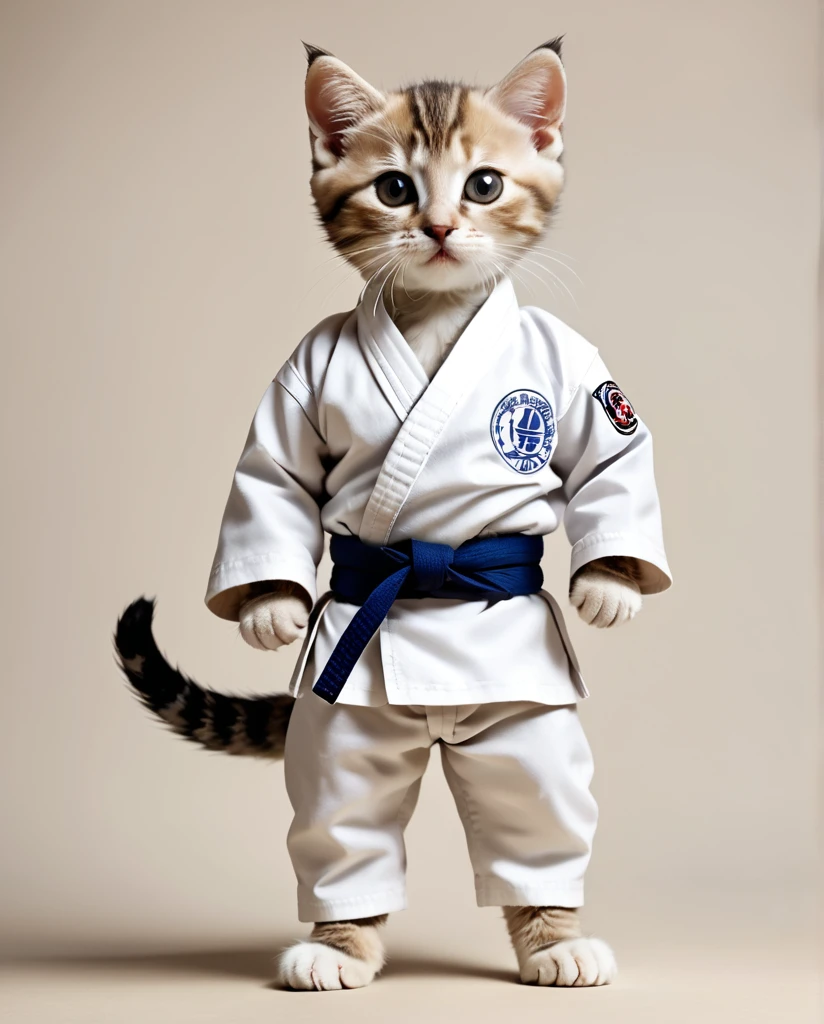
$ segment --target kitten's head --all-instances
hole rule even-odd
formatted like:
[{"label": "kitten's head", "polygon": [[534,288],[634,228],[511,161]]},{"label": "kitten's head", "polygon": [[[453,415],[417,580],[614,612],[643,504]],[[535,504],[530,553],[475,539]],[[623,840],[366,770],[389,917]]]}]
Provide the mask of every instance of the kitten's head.
[{"label": "kitten's head", "polygon": [[381,93],[328,52],[309,46],[306,98],[313,158],[312,193],[323,224],[333,245],[368,279],[387,280],[395,272],[404,288],[438,292],[476,288],[501,275],[541,237],[563,184],[563,170],[559,162],[566,93],[558,39],[534,50],[499,83],[489,89],[472,89],[460,84],[430,81],[397,92]]}]

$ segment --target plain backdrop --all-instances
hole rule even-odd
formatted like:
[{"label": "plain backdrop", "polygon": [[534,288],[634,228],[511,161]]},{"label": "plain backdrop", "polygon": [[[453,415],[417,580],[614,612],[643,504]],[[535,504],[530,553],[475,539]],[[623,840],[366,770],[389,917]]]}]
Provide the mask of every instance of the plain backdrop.
[{"label": "plain backdrop", "polygon": [[[244,646],[234,626],[211,617],[202,601],[228,485],[256,404],[277,369],[313,323],[355,302],[360,282],[332,262],[310,205],[301,38],[330,49],[376,85],[389,88],[429,75],[490,84],[544,39],[564,32],[570,95],[566,129],[567,189],[547,244],[558,251],[557,282],[523,273],[520,300],[549,308],[594,342],[655,435],[657,476],[675,585],[621,631],[591,631],[567,615],[592,696],[581,709],[595,757],[601,821],[588,883],[587,924],[617,945],[677,948],[687,934],[723,942],[809,934],[815,866],[817,464],[816,303],[818,228],[817,23],[813,0],[612,0],[347,2],[4,0],[0,30],[2,465],[2,914],[5,948],[20,954],[264,943],[301,935],[285,838],[291,816],[280,767],[202,753],[165,733],[133,701],[114,667],[110,639],[117,615],[136,595],[158,595],[158,641],[188,674],[218,688],[264,693],[285,687],[296,651],[263,655]],[[471,872],[456,812],[434,759],[409,834],[411,908],[389,924],[396,945],[449,957],[481,942],[504,968],[512,966],[495,910],[475,910]],[[560,532],[547,545],[548,584],[564,600],[569,546]]]}]

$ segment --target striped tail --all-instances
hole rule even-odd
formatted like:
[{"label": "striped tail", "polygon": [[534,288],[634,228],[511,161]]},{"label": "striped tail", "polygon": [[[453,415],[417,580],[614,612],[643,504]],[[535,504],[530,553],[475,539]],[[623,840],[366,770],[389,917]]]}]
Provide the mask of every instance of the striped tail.
[{"label": "striped tail", "polygon": [[252,698],[230,696],[203,688],[171,666],[158,649],[152,631],[154,601],[141,598],[130,604],[118,621],[114,641],[121,669],[143,703],[176,733],[209,749],[233,754],[277,759],[283,756],[287,728],[294,701],[291,695],[284,693]]}]

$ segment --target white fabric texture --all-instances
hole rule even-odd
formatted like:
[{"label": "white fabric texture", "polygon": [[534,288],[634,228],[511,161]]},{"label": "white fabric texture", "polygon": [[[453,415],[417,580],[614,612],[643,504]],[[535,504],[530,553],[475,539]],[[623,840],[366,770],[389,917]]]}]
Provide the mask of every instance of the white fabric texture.
[{"label": "white fabric texture", "polygon": [[[631,555],[642,561],[641,593],[655,593],[669,586],[649,431],[640,419],[631,434],[620,433],[593,392],[611,377],[594,347],[552,315],[531,307],[519,309],[511,282],[503,278],[469,324],[431,381],[376,294],[367,289],[354,312],[328,318],[306,336],[263,396],[239,462],[224,516],[206,599],[212,612],[233,620],[253,581],[293,580],[317,600],[316,568],[323,550],[324,532],[355,535],[369,544],[391,544],[410,538],[458,546],[468,539],[499,534],[552,534],[562,522],[572,545],[571,573],[601,555]],[[558,610],[541,594],[494,602],[427,600],[398,600],[355,667],[339,699],[350,704],[453,704],[519,700],[565,705],[586,695]],[[334,600],[317,608],[292,684],[311,686],[358,608]],[[538,403],[534,415],[545,444],[534,459],[519,457],[503,443],[507,400],[521,396]],[[520,414],[533,415],[522,402]]]},{"label": "white fabric texture", "polygon": [[406,907],[404,830],[413,812],[432,744],[439,742],[445,774],[465,829],[479,906],[528,905],[580,906],[583,902],[583,881],[596,825],[597,807],[588,787],[592,776],[592,756],[574,705],[551,707],[530,702],[502,702],[481,705],[360,707],[343,704],[330,705],[306,691],[297,699],[288,730],[285,757],[286,785],[295,813],[287,843],[298,880],[298,913],[301,921],[330,921],[393,912]]}]

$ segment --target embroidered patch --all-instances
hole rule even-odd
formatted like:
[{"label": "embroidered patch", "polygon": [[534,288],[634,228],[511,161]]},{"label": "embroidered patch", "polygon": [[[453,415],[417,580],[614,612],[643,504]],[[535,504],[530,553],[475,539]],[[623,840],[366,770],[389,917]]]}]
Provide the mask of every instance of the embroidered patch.
[{"label": "embroidered patch", "polygon": [[550,403],[540,394],[531,390],[519,389],[508,394],[498,404],[491,419],[491,433],[496,449],[509,466],[521,474],[530,474],[538,471],[546,465],[552,453],[556,432],[555,418]]},{"label": "embroidered patch", "polygon": [[622,434],[629,435],[634,433],[638,425],[638,420],[632,405],[615,382],[607,381],[600,385],[592,394],[602,405],[616,430]]}]

